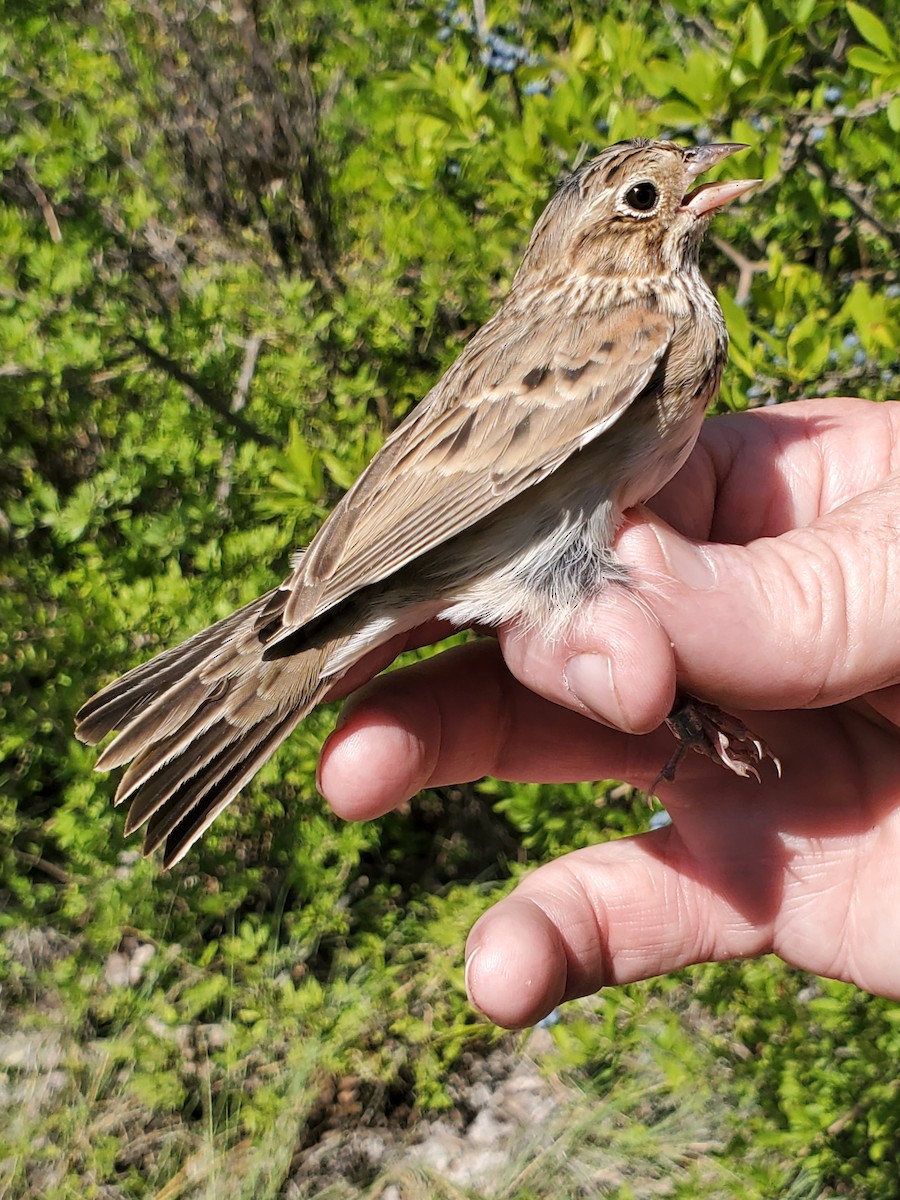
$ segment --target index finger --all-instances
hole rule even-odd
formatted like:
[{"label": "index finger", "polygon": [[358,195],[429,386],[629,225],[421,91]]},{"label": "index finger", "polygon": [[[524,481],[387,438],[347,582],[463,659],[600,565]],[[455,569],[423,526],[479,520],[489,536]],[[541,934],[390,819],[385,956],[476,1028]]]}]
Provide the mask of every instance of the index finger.
[{"label": "index finger", "polygon": [[760,537],[773,537],[806,525],[871,489],[900,468],[900,403],[876,403],[852,397],[804,401],[711,418],[704,423],[698,444],[682,470],[654,497],[649,506],[681,533],[698,540],[744,545]]},{"label": "index finger", "polygon": [[623,778],[648,787],[671,752],[671,737],[663,730],[637,740],[536,695],[510,675],[496,640],[487,639],[452,648],[436,657],[382,676],[354,694],[345,706],[336,729],[326,742],[320,757],[319,788],[337,814],[347,819],[369,819],[391,810],[425,787],[470,781],[489,775],[506,780],[561,783],[590,779]]}]

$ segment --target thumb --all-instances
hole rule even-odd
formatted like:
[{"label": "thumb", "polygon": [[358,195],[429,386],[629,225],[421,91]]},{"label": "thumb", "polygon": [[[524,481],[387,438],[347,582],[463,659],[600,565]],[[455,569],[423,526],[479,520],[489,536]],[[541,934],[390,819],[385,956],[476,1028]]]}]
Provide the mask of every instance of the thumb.
[{"label": "thumb", "polygon": [[754,709],[803,708],[833,704],[900,681],[900,604],[895,603],[900,583],[898,479],[890,479],[806,526],[741,546],[688,540],[648,511],[624,527],[616,547],[622,560],[632,565],[650,605],[674,648],[675,665],[680,685],[726,705]]},{"label": "thumb", "polygon": [[633,512],[617,538],[617,556],[630,568],[635,588],[610,587],[583,607],[564,641],[548,643],[537,633],[513,625],[500,632],[504,656],[512,673],[532,691],[629,733],[645,733],[659,726],[671,708],[677,685],[729,708],[771,710],[826,706],[900,682],[900,535],[900,480],[892,478],[803,527],[741,545],[689,540],[647,509]]},{"label": "thumb", "polygon": [[745,873],[769,900],[766,920],[745,916],[705,877],[711,873],[703,860],[697,862],[681,842],[676,829],[670,828],[582,849],[540,867],[477,920],[466,945],[466,987],[472,1004],[498,1025],[521,1029],[545,1017],[558,1003],[612,986],[667,973],[693,963],[762,954],[772,948],[772,927],[776,915],[770,900],[781,893],[772,884],[770,864],[757,854]]}]

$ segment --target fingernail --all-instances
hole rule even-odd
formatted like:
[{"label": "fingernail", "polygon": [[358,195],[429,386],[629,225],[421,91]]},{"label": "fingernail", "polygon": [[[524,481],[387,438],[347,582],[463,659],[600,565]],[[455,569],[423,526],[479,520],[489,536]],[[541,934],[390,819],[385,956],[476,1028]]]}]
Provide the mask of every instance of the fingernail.
[{"label": "fingernail", "polygon": [[606,722],[626,732],[631,732],[616,685],[614,661],[607,655],[582,653],[570,658],[564,667],[564,677],[568,690],[579,704]]},{"label": "fingernail", "polygon": [[648,553],[646,542],[649,533],[655,540],[667,572],[689,587],[696,590],[707,590],[716,586],[718,580],[715,563],[706,546],[693,543],[656,520],[646,524],[625,526],[618,536],[617,551],[625,561],[644,562]]},{"label": "fingernail", "polygon": [[332,731],[326,738],[320,750],[315,775],[316,787],[320,794],[324,795],[321,784],[321,776],[323,759],[327,756],[327,752],[331,742],[346,724],[349,715],[345,705],[339,714]]},{"label": "fingernail", "polygon": [[696,590],[710,590],[717,584],[717,574],[713,563],[703,547],[690,542],[677,535],[673,536],[667,530],[661,535],[657,530],[657,537],[666,565],[671,573],[689,587]]},{"label": "fingernail", "polygon": [[470,971],[473,963],[481,948],[476,945],[466,958],[464,970],[464,984],[469,1002],[474,1009],[480,1013],[482,1011],[474,999],[472,993],[470,983]]}]

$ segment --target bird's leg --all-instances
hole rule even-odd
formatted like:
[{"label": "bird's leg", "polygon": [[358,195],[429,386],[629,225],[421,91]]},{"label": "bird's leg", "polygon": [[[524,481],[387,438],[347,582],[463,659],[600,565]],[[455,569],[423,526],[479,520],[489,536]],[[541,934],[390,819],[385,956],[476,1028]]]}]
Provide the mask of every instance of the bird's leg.
[{"label": "bird's leg", "polygon": [[752,733],[741,720],[716,706],[685,694],[679,694],[666,722],[677,743],[676,750],[660,772],[650,789],[651,793],[662,780],[673,782],[677,767],[689,748],[708,757],[742,777],[752,776],[761,783],[759,768],[768,757],[773,763],[780,779],[781,763],[762,739]]}]

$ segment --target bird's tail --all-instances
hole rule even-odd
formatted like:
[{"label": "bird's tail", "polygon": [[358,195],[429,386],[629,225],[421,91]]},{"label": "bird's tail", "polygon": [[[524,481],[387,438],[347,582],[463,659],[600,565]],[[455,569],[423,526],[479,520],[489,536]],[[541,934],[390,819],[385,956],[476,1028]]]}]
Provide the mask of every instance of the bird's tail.
[{"label": "bird's tail", "polygon": [[120,731],[96,762],[97,769],[107,770],[131,762],[118,787],[115,803],[131,800],[125,831],[129,833],[147,822],[144,850],[149,853],[165,841],[165,866],[175,864],[327,691],[334,678],[326,673],[330,647],[317,645],[286,657],[264,657],[265,647],[256,628],[258,617],[275,594],[270,592],[176,647],[135,668],[97,693],[76,715],[76,735],[92,745],[114,730]]}]

